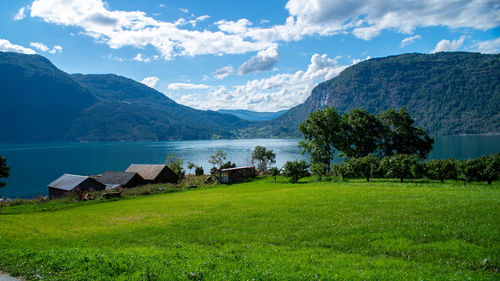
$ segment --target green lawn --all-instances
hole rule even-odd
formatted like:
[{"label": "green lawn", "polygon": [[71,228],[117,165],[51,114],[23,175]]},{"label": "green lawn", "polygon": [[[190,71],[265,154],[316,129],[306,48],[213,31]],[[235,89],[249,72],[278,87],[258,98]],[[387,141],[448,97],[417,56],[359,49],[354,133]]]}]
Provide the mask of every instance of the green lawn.
[{"label": "green lawn", "polygon": [[0,269],[29,279],[72,280],[349,280],[361,279],[384,280],[500,280],[500,183],[496,182],[491,186],[484,184],[470,184],[464,189],[460,183],[400,183],[384,181],[369,183],[354,179],[346,183],[313,181],[297,184],[275,183],[269,178],[246,183],[173,193],[153,195],[101,203],[80,204],[55,211],[31,211],[25,207],[20,214],[7,214],[17,207],[6,207],[0,214]]}]

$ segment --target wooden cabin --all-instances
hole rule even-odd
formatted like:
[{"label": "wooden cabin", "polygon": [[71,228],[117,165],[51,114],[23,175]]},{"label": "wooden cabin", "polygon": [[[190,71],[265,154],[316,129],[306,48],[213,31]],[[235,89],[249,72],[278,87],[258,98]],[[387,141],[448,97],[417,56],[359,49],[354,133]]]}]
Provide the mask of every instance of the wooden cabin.
[{"label": "wooden cabin", "polygon": [[246,166],[242,167],[237,167],[233,168],[223,169],[219,171],[216,171],[214,175],[218,178],[220,174],[220,179],[217,180],[220,181],[218,182],[227,184],[241,181],[246,180],[246,179],[255,177],[256,175],[255,167],[253,166]]},{"label": "wooden cabin", "polygon": [[129,188],[138,186],[143,185],[147,183],[138,173],[134,172],[108,171],[101,175],[102,176],[95,177],[96,180],[106,185],[106,189],[109,189],[118,187]]},{"label": "wooden cabin", "polygon": [[148,183],[177,183],[178,177],[167,165],[163,164],[131,164],[126,170],[126,172],[134,172],[138,174]]},{"label": "wooden cabin", "polygon": [[88,176],[84,176],[68,174],[63,174],[62,176],[52,182],[48,185],[49,193],[49,198],[51,199],[63,197],[67,195],[72,192],[80,192],[92,190],[105,190],[106,185]]}]

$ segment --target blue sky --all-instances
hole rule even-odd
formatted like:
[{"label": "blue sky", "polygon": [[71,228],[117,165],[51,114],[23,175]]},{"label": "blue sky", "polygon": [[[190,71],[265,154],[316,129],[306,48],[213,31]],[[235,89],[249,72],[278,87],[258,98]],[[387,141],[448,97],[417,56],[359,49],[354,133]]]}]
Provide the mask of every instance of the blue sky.
[{"label": "blue sky", "polygon": [[316,84],[336,76],[345,68],[365,59],[412,52],[427,53],[442,51],[468,51],[497,54],[500,50],[500,2],[493,0],[451,0],[429,1],[397,0],[352,0],[224,1],[185,1],[49,0],[0,0],[0,50],[39,54],[48,58],[59,68],[70,73],[113,73],[131,78],[154,88],[180,103],[200,109],[248,109],[258,111],[275,111],[289,108],[303,102]]}]

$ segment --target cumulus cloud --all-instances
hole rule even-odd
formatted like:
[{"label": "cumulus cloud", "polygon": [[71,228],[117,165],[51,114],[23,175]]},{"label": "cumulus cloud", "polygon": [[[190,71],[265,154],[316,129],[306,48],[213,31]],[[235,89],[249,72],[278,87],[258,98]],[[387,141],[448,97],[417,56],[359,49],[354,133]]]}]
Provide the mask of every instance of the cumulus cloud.
[{"label": "cumulus cloud", "polygon": [[474,44],[473,47],[474,50],[483,53],[490,53],[488,54],[500,53],[500,37],[492,40],[482,41]]},{"label": "cumulus cloud", "polygon": [[226,66],[216,70],[213,74],[214,77],[221,80],[230,75],[234,74],[235,72],[232,66]]},{"label": "cumulus cloud", "polygon": [[421,39],[422,37],[423,36],[416,34],[418,35],[410,36],[412,37],[407,37],[402,40],[400,44],[400,48],[402,48],[412,43],[417,40]]},{"label": "cumulus cloud", "polygon": [[51,54],[54,54],[62,52],[62,47],[58,45],[53,46],[53,48],[51,49],[47,46],[44,44],[40,42],[30,42],[30,47],[34,48],[42,52],[47,52]]},{"label": "cumulus cloud", "polygon": [[133,61],[146,62],[146,63],[151,61],[152,60],[148,57],[143,57],[143,54],[142,53],[138,53],[134,58],[132,58]]},{"label": "cumulus cloud", "polygon": [[[314,54],[307,69],[297,71],[294,73],[284,73],[276,74],[266,78],[253,80],[249,81],[245,84],[239,85],[229,88],[223,86],[207,88],[209,92],[197,94],[192,94],[179,96],[176,100],[180,103],[202,109],[218,109],[222,108],[237,109],[247,109],[261,111],[275,111],[289,108],[303,102],[311,93],[311,91],[318,82],[324,81],[333,78],[348,66],[339,64],[336,58],[330,58],[325,54],[322,55]],[[354,60],[353,64],[358,62],[362,60]]]},{"label": "cumulus cloud", "polygon": [[27,9],[29,9],[29,6],[23,6],[25,7],[21,7],[16,15],[14,15],[13,19],[16,20],[21,20],[25,18],[26,16]]},{"label": "cumulus cloud", "polygon": [[0,39],[0,51],[9,52],[15,52],[27,54],[37,54],[35,53],[37,52],[32,49],[23,47],[23,46],[13,44],[9,41],[5,39]]},{"label": "cumulus cloud", "polygon": [[277,47],[270,47],[270,48],[260,51],[257,55],[253,56],[250,60],[244,63],[240,66],[238,70],[240,74],[247,74],[253,72],[258,72],[272,69],[272,67],[276,64],[278,60],[279,54]]},{"label": "cumulus cloud", "polygon": [[435,47],[430,53],[444,52],[449,51],[455,51],[462,46],[465,39],[465,36],[461,36],[459,39],[450,41],[451,40],[442,39],[444,40],[439,41]]},{"label": "cumulus cloud", "polygon": [[154,88],[157,84],[160,79],[157,77],[155,76],[152,76],[144,78],[141,82],[149,87]]},{"label": "cumulus cloud", "polygon": [[[212,54],[240,54],[253,51],[259,51],[273,45],[271,43],[245,39],[241,36],[233,35],[218,31],[216,32],[205,30],[201,31],[184,29],[178,26],[182,21],[177,23],[171,22],[159,21],[147,16],[145,12],[139,11],[129,11],[109,10],[102,0],[87,0],[83,1],[73,0],[35,0],[31,6],[31,17],[37,17],[42,19],[46,22],[62,25],[79,27],[83,29],[83,33],[92,37],[99,42],[104,42],[114,49],[130,46],[141,48],[150,45],[154,47],[164,59],[171,59],[176,56],[183,55],[190,56]],[[195,21],[205,20],[208,16],[202,16],[195,19]]]},{"label": "cumulus cloud", "polygon": [[181,83],[172,83],[168,85],[168,89],[171,90],[185,90],[204,89],[209,89],[210,87],[210,86],[203,84],[182,83]]}]

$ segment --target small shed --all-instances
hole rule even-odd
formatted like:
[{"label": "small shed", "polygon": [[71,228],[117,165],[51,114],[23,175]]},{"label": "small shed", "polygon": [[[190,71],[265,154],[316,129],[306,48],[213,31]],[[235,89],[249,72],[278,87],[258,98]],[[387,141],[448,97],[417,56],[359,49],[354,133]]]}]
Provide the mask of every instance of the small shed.
[{"label": "small shed", "polygon": [[130,188],[146,184],[146,182],[138,173],[134,172],[107,171],[102,175],[98,177],[95,177],[96,180],[106,185],[108,189],[118,187]]},{"label": "small shed", "polygon": [[239,167],[224,169],[220,170],[220,183],[232,183],[245,180],[249,178],[252,178],[256,176],[255,166],[245,166],[243,167]]},{"label": "small shed", "polygon": [[175,183],[178,181],[178,177],[167,165],[163,164],[131,164],[126,170],[126,172],[134,172],[138,174],[148,183]]},{"label": "small shed", "polygon": [[49,198],[51,199],[63,197],[72,192],[76,191],[101,190],[105,189],[106,185],[88,176],[84,176],[68,174],[63,174],[63,175],[48,185],[49,193]]}]

